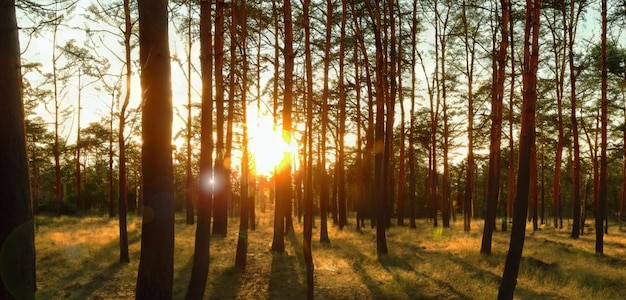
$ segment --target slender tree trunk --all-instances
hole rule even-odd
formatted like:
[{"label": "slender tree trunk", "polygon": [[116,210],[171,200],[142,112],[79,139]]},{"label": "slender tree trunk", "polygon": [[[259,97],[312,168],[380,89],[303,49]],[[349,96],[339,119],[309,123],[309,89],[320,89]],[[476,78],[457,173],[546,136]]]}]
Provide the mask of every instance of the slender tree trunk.
[{"label": "slender tree trunk", "polygon": [[211,167],[213,162],[213,121],[212,68],[213,55],[212,51],[211,14],[211,0],[200,0],[200,54],[202,85],[201,126],[199,169],[199,182],[197,212],[197,224],[195,240],[193,263],[189,285],[187,290],[186,299],[202,299],[205,291],[209,268],[210,239],[212,200],[213,185],[211,183],[213,176]]},{"label": "slender tree trunk", "polygon": [[509,5],[508,0],[501,0],[500,4],[502,12],[502,19],[500,28],[501,32],[501,39],[497,53],[497,57],[493,57],[497,60],[497,72],[494,72],[494,77],[493,81],[496,86],[493,90],[492,101],[492,111],[491,116],[492,122],[490,136],[490,144],[489,167],[487,209],[483,231],[483,236],[480,253],[490,255],[491,253],[492,234],[494,230],[497,211],[497,206],[499,194],[501,169],[500,167],[501,153],[500,149],[501,141],[502,114],[503,106],[504,88],[507,51],[509,41],[508,24],[510,16]]},{"label": "slender tree trunk", "polygon": [[[515,85],[516,78],[515,69],[516,64],[515,51],[514,28],[514,20],[509,19],[510,53],[511,69],[509,99],[509,112],[508,116],[509,120],[509,160],[507,186],[507,200],[504,224],[502,228],[506,228],[507,224],[512,216],[513,205],[515,198],[516,185],[514,137],[513,130],[514,117]],[[512,5],[511,1],[507,1],[509,15],[512,10]]]},{"label": "slender tree trunk", "polygon": [[340,44],[339,57],[339,116],[338,120],[339,124],[338,131],[338,141],[339,145],[338,149],[337,166],[337,172],[335,175],[337,178],[338,190],[338,210],[339,228],[341,231],[347,223],[345,173],[345,142],[344,142],[346,122],[346,94],[344,80],[345,44],[345,32],[347,13],[346,1],[342,0],[341,3],[342,8],[341,19]]},{"label": "slender tree trunk", "polygon": [[[285,32],[284,51],[285,70],[284,77],[285,92],[284,95],[282,117],[283,121],[282,136],[285,143],[290,145],[292,137],[292,101],[294,60],[293,45],[293,29],[291,4],[291,0],[284,0],[284,8],[283,6]],[[283,226],[275,226],[274,236],[272,246],[272,251],[282,253],[284,252],[284,232],[278,233],[277,230],[283,231],[291,227],[291,232],[293,232],[293,224],[284,225],[286,220],[289,220],[285,214],[286,211],[290,210],[286,207],[291,205],[292,196],[291,175],[291,164],[292,160],[291,153],[285,151],[276,182],[276,210],[282,210],[282,215],[274,220],[283,224]]]},{"label": "slender tree trunk", "polygon": [[228,182],[227,172],[225,162],[226,151],[224,143],[224,88],[225,82],[223,74],[224,58],[224,8],[226,4],[224,0],[217,0],[216,4],[215,23],[215,42],[214,47],[215,71],[215,82],[216,86],[215,90],[216,120],[217,129],[216,132],[216,156],[214,170],[214,186],[213,213],[213,235],[225,236],[227,232],[228,217],[227,212]]},{"label": "slender tree trunk", "polygon": [[0,52],[2,56],[0,63],[0,93],[2,97],[0,101],[0,155],[0,189],[2,193],[0,197],[0,249],[2,249],[2,272],[0,276],[0,299],[35,299],[36,284],[35,259],[35,248],[33,214],[30,199],[30,193],[27,152],[25,134],[25,120],[23,104],[20,50],[15,9],[15,1],[1,1],[0,6]]},{"label": "slender tree trunk", "polygon": [[606,211],[607,193],[607,183],[608,179],[607,168],[607,111],[608,104],[607,93],[607,67],[606,60],[607,56],[606,52],[607,44],[607,0],[601,0],[602,29],[601,38],[601,124],[600,167],[598,202],[597,208],[595,212],[596,218],[595,223],[596,237],[595,250],[596,254],[603,254],[603,250],[604,246],[603,239],[604,230],[603,225]]},{"label": "slender tree trunk", "polygon": [[373,107],[374,105],[371,72],[367,50],[364,41],[361,24],[362,20],[357,13],[353,2],[350,2],[351,10],[353,17],[354,28],[358,43],[358,47],[363,57],[363,65],[365,72],[365,77],[367,90],[368,108],[367,126],[365,130],[366,134],[365,139],[365,148],[363,152],[363,161],[362,174],[365,186],[364,191],[365,194],[363,208],[369,216],[373,227],[375,223],[374,208],[374,185],[373,183],[372,160],[374,145],[374,112]]},{"label": "slender tree trunk", "polygon": [[119,220],[120,242],[120,262],[129,262],[128,238],[127,227],[127,172],[126,165],[125,138],[124,134],[126,118],[126,110],[129,104],[131,92],[131,79],[132,75],[131,62],[131,46],[132,24],[130,16],[130,0],[124,0],[125,26],[124,37],[126,69],[125,80],[126,78],[126,88],[123,102],[119,114],[119,129],[118,133],[119,155]]},{"label": "slender tree trunk", "polygon": [[539,28],[541,0],[526,0],[526,17],[524,41],[523,101],[522,112],[522,123],[521,132],[518,180],[513,222],[509,249],[499,290],[498,299],[513,299],[525,237],[526,217],[528,206],[531,156],[533,140],[535,139],[535,117],[537,93],[537,76],[539,49]]},{"label": "slender tree trunk", "polygon": [[537,221],[538,217],[538,165],[537,154],[536,139],[533,142],[532,147],[530,173],[530,193],[532,209],[531,212],[532,216],[533,232],[539,230]]},{"label": "slender tree trunk", "polygon": [[[238,47],[237,36],[237,31],[236,24],[238,23],[237,16],[237,10],[236,1],[229,1],[231,21],[229,26],[230,40],[230,44],[229,48],[230,56],[228,80],[228,103],[226,137],[224,165],[226,173],[225,172],[226,184],[226,198],[227,216],[233,217],[235,213],[236,204],[233,198],[233,192],[231,179],[232,169],[232,165],[231,161],[232,157],[233,139],[233,130],[235,101],[235,92],[237,85],[235,77],[238,72],[235,69],[237,65],[237,53],[236,51]],[[239,204],[241,205],[244,200],[240,198]]]},{"label": "slender tree trunk", "polygon": [[329,188],[328,175],[326,169],[326,134],[328,123],[329,76],[330,54],[332,28],[333,0],[326,0],[326,23],[327,21],[325,40],[324,61],[323,84],[322,99],[321,134],[321,138],[320,142],[321,146],[320,157],[320,227],[320,242],[325,243],[330,243],[327,226],[329,197]]},{"label": "slender tree trunk", "polygon": [[[431,124],[430,131],[430,147],[429,151],[430,155],[429,160],[429,179],[430,187],[429,195],[431,202],[431,213],[433,220],[433,226],[438,227],[438,188],[437,159],[437,140],[438,124],[440,101],[440,82],[439,78],[440,74],[440,48],[439,44],[440,26],[439,21],[440,15],[438,9],[438,0],[435,0],[434,4],[435,8],[435,72],[434,70],[435,75],[433,85],[433,89],[436,89],[436,97],[434,97],[434,91],[429,91]],[[436,103],[434,102],[434,98],[436,98]]]},{"label": "slender tree trunk", "polygon": [[80,128],[81,116],[81,96],[82,92],[81,83],[81,73],[82,71],[80,67],[78,70],[78,78],[77,111],[77,124],[76,147],[76,160],[75,167],[76,175],[76,191],[77,195],[76,202],[77,206],[80,210],[85,208],[84,203],[82,200],[81,193],[82,188],[81,185],[81,168],[80,164],[81,154],[81,132]]},{"label": "slender tree trunk", "polygon": [[188,28],[187,37],[188,35],[187,56],[187,73],[189,77],[187,81],[187,104],[186,141],[186,195],[185,193],[186,201],[186,224],[190,225],[194,223],[194,210],[192,193],[193,195],[193,177],[191,163],[191,154],[192,120],[192,109],[191,94],[192,90],[191,85],[191,74],[192,70],[191,59],[191,52],[193,43],[192,40],[192,3],[190,0],[187,4],[188,8],[188,22],[187,24]]},{"label": "slender tree trunk", "polygon": [[[570,87],[570,98],[571,108],[570,112],[571,126],[573,138],[574,157],[573,164],[573,224],[571,237],[577,239],[582,228],[581,223],[581,197],[580,193],[581,187],[580,170],[581,166],[580,159],[580,148],[578,122],[576,112],[577,99],[576,92],[576,82],[577,78],[576,69],[574,63],[574,52],[573,47],[576,29],[580,14],[582,13],[583,5],[579,4],[578,8],[575,12],[575,2],[571,0],[569,7],[569,26],[567,27],[568,55]],[[626,188],[626,179],[624,182]],[[626,134],[625,139],[626,142]]]},{"label": "slender tree trunk", "polygon": [[403,49],[402,40],[402,22],[401,24],[402,17],[398,16],[398,29],[400,32],[398,42],[398,56],[401,59],[397,59],[397,70],[400,75],[398,78],[399,99],[401,111],[400,122],[400,147],[398,172],[397,211],[397,222],[399,226],[404,226],[404,199],[406,175],[405,167],[406,163],[405,144],[405,111],[402,81],[402,47]]},{"label": "slender tree trunk", "polygon": [[[292,121],[294,80],[293,76],[295,55],[293,48],[293,28],[291,0],[286,0],[283,8],[285,37],[285,50],[284,54],[285,66],[285,80],[284,84],[285,88],[282,117],[283,121],[283,138],[287,145],[291,145],[293,134]],[[292,168],[294,159],[291,152],[286,153],[284,180],[281,184],[284,189],[284,199],[285,233],[292,235],[295,231],[292,218],[293,214],[293,199]]]},{"label": "slender tree trunk", "polygon": [[115,89],[113,89],[111,103],[110,111],[109,132],[109,172],[108,176],[109,182],[109,217],[112,218],[115,216],[115,211],[114,192],[113,188],[114,182],[113,184],[114,177],[113,172],[113,159],[114,153],[113,149],[114,137],[113,130],[114,109],[116,96],[115,93]]},{"label": "slender tree trunk", "polygon": [[357,131],[356,153],[357,185],[358,193],[356,199],[356,231],[361,232],[362,225],[364,227],[365,197],[365,172],[363,160],[362,137],[362,126],[361,101],[361,65],[359,61],[359,48],[358,43],[354,43],[354,52],[353,52],[355,75],[354,73],[355,87],[355,103]]},{"label": "slender tree trunk", "polygon": [[391,214],[393,209],[394,199],[394,188],[395,184],[394,175],[394,165],[393,153],[395,106],[397,95],[396,63],[397,59],[396,44],[395,19],[394,13],[395,0],[387,1],[388,9],[383,8],[383,22],[382,26],[383,34],[383,55],[385,60],[384,69],[383,91],[385,91],[385,104],[386,108],[385,138],[383,156],[383,175],[387,182],[384,187],[384,201],[386,202],[384,206],[385,220],[384,224],[387,229],[391,224]]},{"label": "slender tree trunk", "polygon": [[409,134],[409,148],[408,152],[409,158],[408,162],[409,166],[409,192],[410,210],[409,214],[410,222],[410,228],[416,228],[416,224],[415,220],[416,214],[416,194],[417,170],[415,160],[415,133],[416,135],[415,121],[416,83],[417,79],[415,69],[416,63],[417,41],[417,30],[418,32],[417,24],[417,1],[413,1],[411,35],[411,67],[411,93],[410,123]]},{"label": "slender tree trunk", "polygon": [[306,107],[307,137],[307,146],[308,150],[306,162],[305,182],[304,186],[305,190],[305,199],[303,241],[303,255],[306,266],[307,290],[307,299],[314,299],[314,269],[311,246],[312,238],[313,214],[313,134],[313,79],[312,64],[310,42],[310,31],[309,14],[310,0],[304,0],[303,6],[304,14],[305,46],[306,91]]},{"label": "slender tree trunk", "polygon": [[[464,39],[466,66],[468,111],[468,150],[466,176],[463,207],[467,208],[471,207],[472,199],[472,189],[474,185],[473,171],[474,169],[474,132],[473,128],[474,112],[473,79],[474,71],[474,43],[470,46],[469,29],[467,19],[467,4],[463,0],[462,8],[463,12],[462,17],[464,32]],[[469,232],[471,228],[471,214],[469,209],[464,209],[464,231]]]},{"label": "slender tree trunk", "polygon": [[168,20],[167,1],[139,0],[139,36],[141,75],[141,83],[143,94],[142,147],[142,169],[143,173],[144,201],[140,260],[137,280],[136,299],[172,299],[174,241],[174,204],[171,138],[172,132],[172,98],[170,56],[168,40]]},{"label": "slender tree trunk", "polygon": [[[377,90],[376,105],[375,140],[376,145],[384,145],[385,141],[385,114],[384,83],[384,75],[383,70],[385,67],[382,39],[381,35],[382,29],[381,10],[379,2],[375,2],[375,6],[373,9],[371,2],[367,1],[366,3],[369,14],[373,21],[374,27],[376,50],[376,92]],[[376,226],[377,256],[387,255],[388,251],[386,237],[386,210],[385,191],[384,187],[387,183],[384,174],[384,153],[384,147],[376,147],[375,156],[375,167],[376,201]]]},{"label": "slender tree trunk", "polygon": [[53,34],[53,42],[52,57],[53,85],[54,95],[53,93],[54,101],[54,143],[53,147],[55,166],[55,177],[56,183],[55,196],[55,200],[54,204],[56,213],[60,215],[61,213],[61,195],[62,183],[60,161],[59,128],[59,109],[60,105],[59,100],[57,78],[57,61],[58,57],[56,53],[57,46],[56,42],[58,25],[54,25]]},{"label": "slender tree trunk", "polygon": [[[239,270],[244,270],[247,263],[247,258],[249,219],[249,212],[251,209],[249,193],[249,185],[250,181],[249,174],[249,161],[248,144],[247,121],[247,80],[248,74],[247,51],[247,19],[246,0],[241,0],[240,9],[241,16],[240,20],[241,32],[239,41],[241,46],[242,56],[242,108],[243,118],[242,122],[243,126],[242,146],[241,177],[240,224],[235,263]],[[233,15],[237,13],[234,9]]]}]

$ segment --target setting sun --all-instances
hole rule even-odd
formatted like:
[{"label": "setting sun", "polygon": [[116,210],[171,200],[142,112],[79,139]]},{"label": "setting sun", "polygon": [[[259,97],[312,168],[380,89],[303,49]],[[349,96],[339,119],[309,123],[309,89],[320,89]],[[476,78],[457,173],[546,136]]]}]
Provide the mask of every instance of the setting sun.
[{"label": "setting sun", "polygon": [[[252,112],[248,117],[248,123],[249,149],[252,162],[252,168],[257,175],[270,176],[274,173],[276,167],[280,166],[286,154],[291,154],[292,159],[297,151],[297,146],[293,137],[290,145],[285,141],[282,136],[280,127],[274,128],[272,116],[266,115],[258,115]],[[256,107],[249,109],[255,111]]]}]

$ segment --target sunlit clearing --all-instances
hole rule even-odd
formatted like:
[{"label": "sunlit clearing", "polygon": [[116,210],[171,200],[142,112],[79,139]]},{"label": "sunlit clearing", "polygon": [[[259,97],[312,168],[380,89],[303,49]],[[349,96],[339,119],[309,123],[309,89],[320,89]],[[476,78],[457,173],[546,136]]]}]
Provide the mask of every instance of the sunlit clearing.
[{"label": "sunlit clearing", "polygon": [[262,115],[259,118],[255,112],[254,114],[248,114],[248,140],[250,156],[256,174],[269,177],[273,174],[276,168],[282,167],[286,154],[290,154],[292,161],[297,151],[297,145],[294,138],[291,139],[291,143],[288,144],[282,137],[282,129],[279,127],[274,130],[273,120],[272,116]]}]

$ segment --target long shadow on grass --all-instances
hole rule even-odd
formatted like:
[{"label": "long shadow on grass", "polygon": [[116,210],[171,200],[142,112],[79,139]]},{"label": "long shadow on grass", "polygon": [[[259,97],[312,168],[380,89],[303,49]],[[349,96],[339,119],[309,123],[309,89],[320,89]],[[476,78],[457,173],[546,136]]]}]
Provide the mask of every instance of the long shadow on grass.
[{"label": "long shadow on grass", "polygon": [[[113,262],[105,269],[99,272],[96,271],[94,275],[83,285],[78,282],[94,270],[100,268],[98,259],[105,257],[111,257],[111,253],[116,253],[116,250],[119,250],[119,239],[113,239],[112,241],[103,246],[96,252],[91,254],[92,259],[82,267],[60,281],[61,284],[65,284],[62,288],[73,291],[70,297],[77,299],[87,299],[97,290],[102,287],[103,282],[106,282],[110,280],[122,269],[129,265],[126,263],[122,263],[118,261]],[[139,242],[141,236],[138,231],[130,231],[128,237],[128,244],[130,245]],[[70,282],[75,282],[67,289]]]},{"label": "long shadow on grass", "polygon": [[370,276],[367,272],[361,265],[365,263],[370,259],[362,254],[363,249],[358,249],[351,243],[347,242],[347,240],[344,240],[344,244],[341,246],[347,251],[338,251],[338,254],[343,256],[343,259],[350,264],[355,274],[358,275],[362,283],[367,287],[370,292],[373,299],[381,299],[385,298],[385,294],[379,286],[383,283],[376,280]]},{"label": "long shadow on grass", "polygon": [[[219,277],[214,280],[215,284],[210,290],[208,299],[236,299],[238,294],[241,287],[241,274],[233,265],[223,270]],[[233,264],[234,262],[234,256],[233,258]]]},{"label": "long shadow on grass", "polygon": [[406,286],[405,293],[410,296],[411,299],[432,297],[429,295],[425,295],[419,292],[419,285],[412,281],[409,281],[401,276],[400,277],[397,272],[392,271],[395,269],[400,269],[412,273],[418,277],[423,277],[436,284],[446,295],[438,295],[446,298],[461,299],[469,299],[469,297],[458,291],[449,283],[433,277],[427,274],[416,271],[412,266],[401,259],[390,255],[379,257],[378,261],[391,273],[396,281],[402,284],[402,286]]},{"label": "long shadow on grass", "polygon": [[193,265],[193,254],[192,254],[186,264],[179,270],[178,274],[174,278],[173,285],[173,289],[174,298],[182,298],[186,295],[186,291],[187,291]]},{"label": "long shadow on grass", "polygon": [[[306,286],[302,279],[305,275],[300,273],[302,273],[303,268],[297,269],[298,260],[297,243],[291,245],[296,248],[296,253],[290,255],[287,253],[279,253],[271,252],[272,258],[272,262],[268,290],[269,292],[268,299],[302,299],[306,297]],[[293,243],[296,235],[290,238]]]}]

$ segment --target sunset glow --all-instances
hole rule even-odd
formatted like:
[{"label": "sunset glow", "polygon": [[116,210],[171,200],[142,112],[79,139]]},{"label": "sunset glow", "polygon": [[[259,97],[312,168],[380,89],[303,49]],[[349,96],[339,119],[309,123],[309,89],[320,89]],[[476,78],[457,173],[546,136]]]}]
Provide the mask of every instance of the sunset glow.
[{"label": "sunset glow", "polygon": [[[292,137],[291,143],[287,143],[282,136],[282,129],[279,125],[274,129],[274,122],[272,116],[268,115],[257,115],[255,111],[248,116],[248,126],[249,148],[252,165],[252,169],[257,175],[270,176],[275,172],[275,168],[283,166],[286,154],[293,158],[297,151],[297,145]],[[256,107],[250,110],[254,111]]]}]

